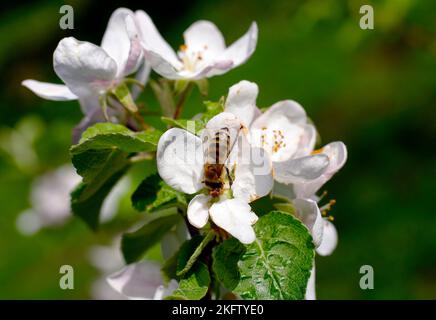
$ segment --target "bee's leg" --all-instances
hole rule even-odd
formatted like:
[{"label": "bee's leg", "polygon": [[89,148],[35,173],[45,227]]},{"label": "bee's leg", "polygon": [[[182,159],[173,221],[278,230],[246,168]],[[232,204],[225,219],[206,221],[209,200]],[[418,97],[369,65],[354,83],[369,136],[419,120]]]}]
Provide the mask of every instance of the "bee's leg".
[{"label": "bee's leg", "polygon": [[229,181],[230,188],[232,186],[233,182],[232,178],[229,171],[228,167],[224,167],[226,168],[226,173],[228,177]]}]

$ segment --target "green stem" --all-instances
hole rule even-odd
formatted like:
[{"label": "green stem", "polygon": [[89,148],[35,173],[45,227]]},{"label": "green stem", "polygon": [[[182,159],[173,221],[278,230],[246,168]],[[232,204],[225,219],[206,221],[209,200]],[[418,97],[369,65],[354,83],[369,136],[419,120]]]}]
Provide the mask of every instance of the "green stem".
[{"label": "green stem", "polygon": [[180,116],[187,98],[192,89],[194,84],[191,81],[187,86],[182,92],[180,96],[180,98],[176,106],[176,108],[173,118],[176,119]]}]

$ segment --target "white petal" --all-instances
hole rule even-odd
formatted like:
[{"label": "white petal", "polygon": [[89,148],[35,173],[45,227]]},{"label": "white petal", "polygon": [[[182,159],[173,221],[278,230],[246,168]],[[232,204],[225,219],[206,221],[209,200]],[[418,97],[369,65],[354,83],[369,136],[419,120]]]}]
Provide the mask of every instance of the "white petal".
[{"label": "white petal", "polygon": [[256,106],[256,101],[258,94],[259,90],[257,84],[244,80],[236,84],[231,87],[226,100],[225,111],[233,114],[240,119],[245,127],[249,127],[255,115],[257,107]]},{"label": "white petal", "polygon": [[212,59],[225,50],[225,42],[222,34],[216,26],[216,25],[209,21],[200,20],[194,23],[184,32],[183,37],[184,35],[185,45],[187,46],[186,50],[187,54],[194,53],[202,52],[202,58],[207,60],[212,58]]},{"label": "white petal", "polygon": [[146,58],[152,58],[150,62],[153,68],[160,74],[161,67],[165,73],[169,72],[168,67],[171,67],[174,72],[182,67],[182,65],[173,49],[170,46],[163,38],[160,34],[149,16],[142,10],[135,11],[136,21],[144,50],[150,55]]},{"label": "white petal", "polygon": [[[229,158],[229,162],[227,166],[231,171],[234,170],[235,178],[232,185],[233,197],[242,199],[247,202],[253,201],[268,194],[272,189],[274,183],[274,179],[272,173],[272,162],[267,152],[261,148],[253,147],[249,144],[245,134],[241,133],[239,137],[238,142]],[[234,155],[237,151],[237,160],[234,159]]]},{"label": "white petal", "polygon": [[111,275],[107,279],[108,283],[118,292],[126,296],[131,299],[145,299],[149,300],[155,297],[156,290],[163,285],[163,280],[161,274],[161,268],[158,263],[149,261],[143,261],[138,263],[128,265],[119,271]]},{"label": "white petal", "polygon": [[[148,61],[144,60],[142,64],[139,68],[135,76],[135,79],[140,83],[145,85],[148,81],[151,70],[151,67]],[[141,88],[137,87],[139,86],[134,85],[132,89],[132,95],[135,100],[138,97],[141,92]]]},{"label": "white petal", "polygon": [[240,241],[241,243],[248,244],[252,243],[256,237],[252,225],[256,222],[258,218],[255,213],[251,211],[249,204],[239,199],[225,199],[213,204],[210,208],[209,212],[212,219],[215,224],[229,233]]},{"label": "white petal", "polygon": [[232,60],[211,60],[206,63],[199,65],[202,67],[197,67],[195,71],[191,71],[185,70],[180,71],[177,76],[180,78],[185,79],[198,80],[203,78],[207,78],[226,73],[228,71],[234,67]]},{"label": "white petal", "polygon": [[287,184],[294,183],[305,183],[309,181],[313,180],[321,176],[325,171],[329,163],[329,160],[327,156],[322,154],[318,154],[316,155],[308,156],[281,162],[273,162],[273,165],[275,173],[275,178],[278,182]]},{"label": "white petal", "polygon": [[210,119],[206,125],[206,129],[215,130],[217,130],[225,127],[230,129],[234,129],[238,132],[241,126],[241,122],[236,116],[231,113],[227,112],[222,112]]},{"label": "white petal", "polygon": [[191,194],[198,191],[202,188],[203,166],[203,153],[201,139],[187,131],[177,128],[172,128],[165,132],[161,137],[158,144],[157,153],[157,165],[159,174],[166,183],[175,189],[185,193]]},{"label": "white petal", "polygon": [[306,125],[301,125],[302,130],[303,128],[303,132],[300,136],[300,139],[298,143],[296,153],[295,151],[294,157],[301,157],[306,156],[311,154],[314,149],[316,142],[317,136],[317,132],[315,127],[311,124],[304,124]]},{"label": "white petal", "polygon": [[190,202],[187,209],[187,216],[189,221],[191,225],[195,226],[197,228],[201,228],[205,226],[208,220],[209,216],[209,203],[210,197],[202,194],[198,194]]},{"label": "white petal", "polygon": [[220,59],[227,60],[232,60],[234,67],[238,66],[246,62],[250,56],[254,53],[256,47],[258,35],[258,29],[257,25],[254,21],[250,27],[246,34],[245,34],[239,39],[226,49],[226,50]]},{"label": "white petal", "polygon": [[[163,77],[169,79],[173,80],[182,79],[191,79],[190,75],[185,77],[180,74],[177,67],[176,67],[166,59],[160,54],[149,49],[144,49],[144,56],[154,71]],[[181,69],[181,64],[180,67]]]},{"label": "white petal", "polygon": [[309,279],[308,282],[305,295],[305,300],[316,300],[316,278],[315,263],[314,261],[314,265],[311,271],[311,274]]},{"label": "white petal", "polygon": [[29,79],[22,82],[22,85],[29,89],[38,96],[45,99],[50,100],[59,101],[76,100],[77,96],[70,91],[66,85],[47,83]]},{"label": "white petal", "polygon": [[[135,29],[133,19],[134,15],[131,10],[124,8],[119,8],[114,11],[110,18],[102,40],[101,47],[117,63],[117,77],[121,77],[134,72],[142,53],[142,48],[141,48],[138,36],[129,36],[127,28],[127,23],[133,24],[133,28]],[[129,16],[130,20],[126,20]],[[133,35],[133,30],[130,31]]]},{"label": "white petal", "polygon": [[268,123],[272,123],[279,120],[281,121],[283,117],[289,122],[294,124],[298,123],[302,124],[306,124],[307,120],[307,116],[305,110],[300,104],[295,101],[291,100],[284,100],[276,103],[269,108],[262,116],[263,119],[258,119]]},{"label": "white petal", "polygon": [[337,231],[334,225],[330,222],[324,219],[324,224],[323,237],[322,241],[320,245],[316,250],[317,253],[322,256],[326,256],[331,254],[335,249],[337,245],[338,240],[338,236]]},{"label": "white petal", "polygon": [[315,247],[318,247],[321,243],[323,239],[324,224],[325,220],[323,218],[319,209],[316,201],[308,199],[295,199],[293,202],[297,215],[310,231],[312,236]]},{"label": "white petal", "polygon": [[180,79],[193,80],[197,80],[224,73],[233,67],[233,62],[230,60],[210,60],[198,65],[194,70],[187,70],[179,60],[174,61],[157,52],[150,49],[143,45],[145,58],[150,64],[154,71],[166,78],[174,80]]},{"label": "white petal", "polygon": [[134,16],[128,15],[125,19],[125,23],[130,43],[130,49],[128,53],[127,59],[124,64],[121,68],[121,70],[118,70],[118,74],[121,78],[131,74],[138,70],[139,66],[144,62],[143,49],[141,43],[139,31],[134,19]]},{"label": "white petal", "polygon": [[345,163],[347,159],[347,148],[343,142],[332,142],[323,147],[322,154],[328,155],[330,164],[325,173],[329,180],[336,172],[342,168]]},{"label": "white petal", "polygon": [[115,78],[117,71],[117,64],[103,49],[88,42],[79,41],[72,37],[61,39],[54,53],[54,69],[56,73],[64,82],[73,93],[79,97],[97,96],[107,89],[112,83]]},{"label": "white petal", "polygon": [[345,144],[341,142],[332,142],[327,145],[321,149],[320,155],[324,155],[328,157],[329,161],[329,164],[323,174],[317,178],[311,181],[307,181],[303,183],[298,183],[294,186],[294,190],[295,194],[299,197],[310,197],[314,195],[336,172],[342,168],[346,161],[347,157],[347,150]]}]

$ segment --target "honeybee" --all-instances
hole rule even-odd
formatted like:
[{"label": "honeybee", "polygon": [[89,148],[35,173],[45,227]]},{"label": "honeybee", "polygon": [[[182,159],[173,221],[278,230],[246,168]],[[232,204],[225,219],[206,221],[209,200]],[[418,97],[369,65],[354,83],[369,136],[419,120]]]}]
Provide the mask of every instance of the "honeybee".
[{"label": "honeybee", "polygon": [[227,126],[216,130],[210,131],[204,136],[203,141],[205,159],[204,170],[204,184],[209,190],[210,196],[216,198],[222,194],[227,182],[231,188],[231,186],[233,181],[229,170],[226,166],[226,161],[229,156],[235,142],[234,137],[232,140],[232,134]]}]

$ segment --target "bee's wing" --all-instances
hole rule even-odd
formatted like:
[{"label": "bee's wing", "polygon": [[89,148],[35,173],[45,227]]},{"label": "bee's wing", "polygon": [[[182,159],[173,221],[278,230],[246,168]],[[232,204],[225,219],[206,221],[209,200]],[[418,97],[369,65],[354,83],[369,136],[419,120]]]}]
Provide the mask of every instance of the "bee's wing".
[{"label": "bee's wing", "polygon": [[238,138],[239,132],[241,128],[241,122],[232,114],[223,112],[210,120],[203,131],[201,136],[203,144],[203,150],[205,161],[206,163],[215,164],[224,164],[226,161]]}]

